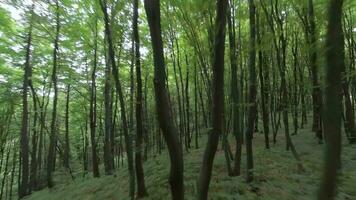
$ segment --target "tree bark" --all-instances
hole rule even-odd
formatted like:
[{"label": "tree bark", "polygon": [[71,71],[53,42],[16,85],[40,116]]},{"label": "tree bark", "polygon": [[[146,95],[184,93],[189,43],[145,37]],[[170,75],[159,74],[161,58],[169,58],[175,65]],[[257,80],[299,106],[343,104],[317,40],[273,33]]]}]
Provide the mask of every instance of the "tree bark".
[{"label": "tree bark", "polygon": [[71,86],[69,83],[67,86],[66,107],[65,110],[65,140],[64,157],[64,167],[68,169],[69,169],[70,165],[69,167],[70,148],[69,131],[69,110],[70,96],[70,92]]},{"label": "tree bark", "polygon": [[254,166],[253,161],[253,155],[252,138],[254,130],[256,119],[257,106],[256,105],[256,95],[257,91],[256,87],[257,83],[256,78],[255,62],[256,58],[256,14],[254,0],[249,0],[249,10],[250,36],[249,40],[250,44],[249,55],[248,67],[249,73],[249,87],[248,104],[249,102],[248,115],[247,128],[245,133],[246,137],[246,154],[247,154],[246,158],[247,168],[246,181],[250,183],[253,179],[253,170]]},{"label": "tree bark", "polygon": [[232,112],[232,132],[235,138],[236,147],[235,152],[234,161],[234,165],[232,173],[233,176],[237,176],[240,175],[241,158],[242,146],[242,132],[240,131],[240,127],[239,102],[239,92],[238,88],[237,67],[238,69],[237,58],[236,38],[235,25],[234,6],[233,1],[230,1],[230,7],[228,13],[228,28],[229,36],[230,54],[231,76],[231,81],[230,83],[231,87],[231,91],[230,96],[231,94]]},{"label": "tree bark", "polygon": [[214,55],[212,59],[213,63],[212,69],[213,69],[212,96],[212,129],[208,136],[208,140],[203,157],[203,159],[199,175],[197,189],[197,198],[201,200],[207,199],[209,186],[212,172],[212,168],[215,155],[218,145],[219,141],[219,137],[223,134],[224,118],[224,65],[225,43],[225,36],[226,24],[228,5],[228,0],[218,0],[216,6],[217,14],[215,28],[215,42],[213,51]]},{"label": "tree bark", "polygon": [[337,172],[340,167],[341,161],[341,128],[342,108],[341,83],[342,85],[341,75],[341,71],[345,64],[344,61],[344,39],[342,27],[342,12],[343,0],[329,0],[328,11],[328,21],[326,37],[326,65],[325,70],[326,74],[324,94],[324,105],[323,121],[326,145],[325,148],[325,157],[324,166],[322,174],[322,178],[318,194],[318,200],[333,200],[336,194]]},{"label": "tree bark", "polygon": [[269,106],[268,99],[269,91],[266,85],[270,84],[266,81],[270,81],[264,76],[268,76],[268,67],[266,62],[265,53],[261,46],[262,44],[261,31],[261,25],[262,25],[259,13],[258,12],[256,13],[257,25],[256,29],[257,35],[257,40],[259,48],[258,53],[258,67],[259,71],[260,89],[261,106],[263,125],[263,129],[265,140],[265,148],[268,149],[270,148],[269,141],[269,121],[268,104]]},{"label": "tree bark", "polygon": [[20,199],[29,194],[30,193],[29,182],[29,141],[28,137],[29,137],[28,125],[29,121],[28,98],[28,90],[29,82],[31,78],[31,57],[32,35],[32,22],[33,12],[34,6],[32,6],[30,23],[29,30],[27,38],[26,55],[26,59],[24,69],[23,87],[22,98],[22,121],[20,139],[20,143],[21,147],[20,152],[20,157],[22,162],[21,173],[21,181],[19,184],[19,188],[18,193]]},{"label": "tree bark", "polygon": [[177,200],[184,200],[183,168],[183,158],[182,149],[179,143],[178,133],[173,121],[170,110],[171,110],[171,105],[168,96],[167,86],[165,82],[166,78],[163,45],[161,31],[160,6],[160,0],[145,0],[144,2],[149,26],[152,44],[154,63],[154,78],[155,98],[159,124],[168,147],[171,165],[170,168],[170,174],[169,181],[171,188],[172,199]]},{"label": "tree bark", "polygon": [[316,135],[319,140],[319,143],[322,143],[322,139],[321,114],[322,107],[321,92],[319,81],[318,73],[317,58],[317,42],[315,24],[314,8],[313,4],[313,0],[308,0],[308,13],[309,31],[310,35],[309,42],[309,52],[310,66],[312,78],[312,84],[313,88],[312,90],[313,112],[313,131],[315,131]]},{"label": "tree bark", "polygon": [[56,150],[57,136],[57,109],[58,97],[57,76],[57,71],[58,53],[60,25],[59,10],[59,4],[58,0],[56,0],[56,33],[54,42],[53,59],[52,80],[54,90],[53,105],[52,114],[52,118],[50,132],[50,141],[47,160],[47,183],[49,188],[52,188],[54,185],[52,174],[55,168],[56,155],[55,148]]},{"label": "tree bark", "polygon": [[139,0],[133,0],[133,36],[135,47],[135,53],[136,79],[137,86],[136,89],[136,141],[135,164],[136,169],[137,187],[137,198],[141,198],[147,195],[144,178],[144,173],[142,160],[143,140],[143,107],[142,84],[141,69],[140,46],[140,42],[138,26],[138,14]]},{"label": "tree bark", "polygon": [[132,145],[132,141],[130,137],[126,113],[126,109],[124,99],[124,95],[122,90],[121,83],[119,77],[119,72],[116,64],[115,57],[115,51],[111,29],[110,19],[107,10],[107,5],[106,0],[101,0],[100,3],[104,16],[105,28],[105,33],[109,48],[108,47],[109,58],[115,83],[115,87],[119,98],[121,117],[123,127],[123,131],[125,140],[127,157],[128,165],[128,169],[130,177],[130,198],[134,200],[135,186],[135,178],[134,159]]}]

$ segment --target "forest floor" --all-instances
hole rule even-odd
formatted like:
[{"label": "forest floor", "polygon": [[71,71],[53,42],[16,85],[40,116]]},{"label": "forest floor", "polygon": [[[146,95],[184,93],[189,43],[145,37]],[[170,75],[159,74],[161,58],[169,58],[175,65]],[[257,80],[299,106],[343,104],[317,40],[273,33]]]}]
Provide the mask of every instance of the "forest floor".
[{"label": "forest floor", "polygon": [[[215,158],[213,172],[209,192],[209,199],[215,200],[224,199],[253,200],[257,199],[270,200],[308,200],[315,199],[317,190],[320,180],[321,167],[323,162],[323,145],[318,144],[309,126],[304,129],[300,129],[297,135],[292,136],[293,141],[300,156],[306,171],[299,174],[296,163],[290,151],[285,151],[285,143],[284,134],[281,129],[277,138],[277,144],[272,144],[270,150],[265,150],[264,145],[263,135],[255,132],[254,145],[254,151],[255,177],[254,182],[248,184],[244,181],[245,169],[245,154],[243,149],[242,177],[228,177],[227,170],[225,162],[224,153],[220,146]],[[46,189],[34,193],[26,199],[31,200],[112,200],[128,200],[128,173],[125,165],[117,171],[116,176],[103,176],[100,178],[91,178],[89,173],[86,178],[77,178],[73,182],[69,176],[65,178],[61,175],[56,175],[57,183],[53,189]],[[145,176],[145,180],[149,196],[144,199],[161,200],[166,200],[170,199],[169,186],[167,181],[169,168],[169,161],[167,153],[163,153],[151,158],[144,164]],[[339,183],[337,200],[356,200],[356,146],[352,146],[348,144],[345,138],[343,138],[342,163],[342,172]],[[199,149],[193,149],[184,155],[185,199],[193,199],[196,192],[196,182],[202,158],[202,155],[206,140],[203,137]],[[233,139],[231,139],[230,145],[234,148]]]}]

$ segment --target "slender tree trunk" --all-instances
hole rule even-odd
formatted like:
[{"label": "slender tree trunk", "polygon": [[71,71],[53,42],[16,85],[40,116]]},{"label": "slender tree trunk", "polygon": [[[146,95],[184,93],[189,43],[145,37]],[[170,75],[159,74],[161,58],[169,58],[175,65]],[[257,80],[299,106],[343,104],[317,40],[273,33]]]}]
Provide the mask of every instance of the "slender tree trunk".
[{"label": "slender tree trunk", "polygon": [[187,55],[185,55],[186,65],[186,76],[185,93],[185,97],[186,103],[185,107],[186,117],[186,134],[187,138],[188,148],[191,148],[191,141],[190,124],[190,106],[189,89],[189,64]]},{"label": "slender tree trunk", "polygon": [[[29,81],[31,78],[31,57],[32,35],[32,16],[31,16],[30,25],[28,34],[27,38],[26,55],[26,59],[24,67],[23,91],[22,94],[22,121],[20,139],[20,147],[21,145],[20,153],[20,157],[22,161],[21,174],[21,179],[19,183],[19,188],[18,193],[20,199],[29,194],[30,190],[29,186],[29,141],[28,137],[29,137],[28,125],[29,121],[28,98],[28,91]],[[33,16],[34,5],[31,11]]]},{"label": "slender tree trunk", "polygon": [[64,167],[68,169],[69,169],[70,165],[69,167],[70,148],[69,133],[69,111],[70,95],[70,91],[71,87],[69,83],[67,86],[66,107],[65,110],[65,140],[64,157]]},{"label": "slender tree trunk", "polygon": [[135,177],[134,158],[132,146],[132,141],[129,134],[129,130],[126,113],[126,109],[124,101],[124,95],[122,90],[121,83],[119,77],[119,72],[116,64],[115,57],[115,50],[112,36],[110,20],[108,15],[107,8],[106,0],[101,0],[100,2],[102,10],[104,15],[105,29],[106,38],[108,43],[109,57],[111,64],[112,71],[115,83],[115,87],[119,98],[121,117],[123,127],[123,131],[125,140],[127,157],[128,165],[128,169],[130,176],[130,198],[134,200],[135,188]]},{"label": "slender tree trunk", "polygon": [[172,35],[172,53],[171,53],[173,61],[173,66],[175,82],[177,93],[178,109],[179,122],[177,124],[179,128],[179,137],[181,145],[183,145],[183,139],[184,129],[183,118],[182,99],[181,101],[182,96],[180,90],[180,86],[178,80],[177,72],[176,67],[176,58],[174,50],[174,38]]},{"label": "slender tree trunk", "polygon": [[223,134],[224,119],[223,115],[224,111],[224,65],[225,43],[225,38],[226,22],[228,6],[228,0],[218,0],[216,10],[217,10],[216,25],[216,30],[215,41],[213,52],[214,50],[213,63],[213,79],[212,88],[212,129],[208,137],[208,141],[205,150],[198,180],[197,193],[197,198],[201,200],[207,199],[209,186],[212,172],[213,163],[215,155],[218,145],[219,141],[219,137]]},{"label": "slender tree trunk", "polygon": [[33,105],[34,114],[33,118],[32,133],[32,139],[31,137],[32,143],[31,161],[30,166],[30,190],[32,190],[36,188],[37,182],[37,165],[38,167],[37,158],[37,140],[38,142],[37,127],[38,114],[37,103],[37,97],[31,78],[29,81],[29,85],[31,89]]},{"label": "slender tree trunk", "polygon": [[342,78],[342,86],[344,99],[345,109],[345,117],[344,124],[346,134],[350,144],[352,144],[356,143],[356,134],[355,123],[354,110],[352,106],[352,101],[350,96],[346,70],[344,65],[342,69],[341,67]]},{"label": "slender tree trunk", "polygon": [[52,115],[52,118],[50,132],[50,141],[47,160],[47,183],[49,188],[52,188],[54,186],[53,177],[53,172],[55,168],[56,154],[55,149],[56,151],[57,135],[57,110],[58,96],[57,77],[57,73],[58,51],[59,35],[60,27],[59,8],[59,4],[58,0],[56,0],[56,34],[54,42],[53,59],[52,80],[54,91]]},{"label": "slender tree trunk", "polygon": [[105,110],[105,117],[104,144],[104,157],[105,173],[109,176],[112,172],[112,168],[111,161],[110,156],[111,158],[111,146],[110,137],[113,132],[112,128],[115,127],[112,120],[113,112],[111,104],[112,104],[111,87],[111,73],[110,66],[109,62],[106,63],[105,74],[104,94],[105,98],[104,100]]},{"label": "slender tree trunk", "polygon": [[231,76],[231,89],[230,96],[231,94],[232,112],[232,132],[235,138],[236,147],[235,152],[234,161],[234,165],[232,173],[233,176],[237,176],[240,175],[241,158],[242,144],[242,133],[240,129],[240,124],[239,105],[238,107],[239,101],[239,94],[238,85],[237,70],[238,66],[237,61],[236,35],[235,28],[235,23],[234,6],[233,1],[230,1],[230,7],[228,13],[228,28],[229,36],[230,54]]},{"label": "slender tree trunk", "polygon": [[[43,173],[44,173],[42,169],[45,164],[43,157],[44,157],[43,149],[45,148],[45,143],[44,134],[45,126],[46,122],[47,110],[49,103],[49,95],[51,90],[51,86],[49,86],[48,89],[47,95],[45,95],[42,97],[42,101],[40,105],[40,123],[39,134],[38,155],[37,161],[38,163],[38,171],[39,175],[38,176],[38,180],[40,180],[35,187],[36,190],[43,187],[44,186],[43,181]],[[46,87],[44,85],[43,90],[44,91],[46,91]],[[51,84],[52,83],[48,84],[51,85]]]},{"label": "slender tree trunk", "polygon": [[17,161],[16,163],[17,159],[17,154],[15,146],[14,146],[12,161],[11,177],[10,184],[10,189],[9,194],[10,200],[11,200],[13,195],[12,196],[13,186],[15,174],[15,172]]},{"label": "slender tree trunk", "polygon": [[[105,55],[106,65],[105,72],[104,95],[105,99],[104,100],[105,111],[104,118],[105,116],[104,122],[105,120],[104,131],[104,159],[105,173],[108,175],[112,174],[112,170],[114,169],[114,164],[113,160],[114,156],[113,153],[114,143],[114,139],[116,131],[117,104],[117,98],[113,97],[112,90],[112,75],[108,52],[106,46],[107,40],[105,35],[104,43]],[[97,59],[97,41],[95,44],[95,62]],[[97,36],[97,23],[96,25],[96,38]],[[98,66],[95,64],[95,68]],[[113,105],[114,103],[114,107],[113,109]]]},{"label": "slender tree trunk", "polygon": [[255,62],[256,58],[256,16],[254,0],[249,0],[249,10],[250,36],[249,41],[250,39],[249,59],[248,63],[249,75],[249,95],[248,101],[249,105],[248,112],[248,119],[246,133],[245,131],[246,137],[246,147],[247,161],[246,159],[247,167],[247,172],[246,181],[250,183],[253,179],[253,170],[254,166],[253,161],[253,157],[252,138],[256,120],[256,96],[257,91],[256,87],[257,83],[256,78]]},{"label": "slender tree trunk", "polygon": [[[259,47],[258,54],[258,66],[259,72],[260,88],[261,106],[263,125],[263,129],[265,140],[265,148],[269,150],[269,130],[268,99],[268,91],[265,86],[265,79],[264,75],[268,73],[268,69],[265,60],[265,56],[263,50]],[[259,13],[256,13],[257,25],[256,29],[257,35],[257,41],[259,46],[261,46],[262,39],[261,36],[261,26],[262,24],[260,20]]]},{"label": "slender tree trunk", "polygon": [[136,168],[137,186],[137,197],[140,198],[148,195],[147,194],[144,178],[144,173],[142,161],[143,139],[143,108],[142,85],[141,69],[140,46],[140,42],[138,26],[138,14],[139,0],[133,0],[133,37],[135,45],[135,49],[136,81],[137,85],[136,90],[137,90],[136,97],[136,141],[135,164]]},{"label": "slender tree trunk", "polygon": [[313,132],[314,130],[319,141],[320,144],[322,141],[322,137],[321,116],[322,104],[321,95],[321,91],[320,87],[318,74],[317,59],[317,42],[315,24],[314,8],[313,4],[313,0],[308,0],[308,17],[310,32],[310,41],[309,47],[310,51],[309,54],[310,64],[312,79],[312,84],[313,88],[312,92],[313,108]]},{"label": "slender tree trunk", "polygon": [[194,125],[195,131],[195,148],[198,149],[199,147],[199,140],[198,142],[199,134],[199,120],[198,116],[199,112],[198,103],[198,82],[198,76],[197,67],[198,66],[194,65],[194,115],[195,121]]},{"label": "slender tree trunk", "polygon": [[298,96],[298,70],[299,66],[298,57],[298,39],[297,34],[295,31],[293,34],[293,45],[292,49],[293,59],[293,90],[292,88],[293,93],[293,97],[292,101],[293,105],[293,120],[294,130],[293,135],[296,135],[298,131],[299,126],[298,119],[298,103],[299,105]]},{"label": "slender tree trunk", "polygon": [[[0,195],[0,199],[2,199],[5,185],[5,180],[7,179],[8,169],[8,164],[11,151],[11,149],[9,146],[8,149],[6,156],[5,163],[4,162],[5,167],[3,173],[3,175],[1,183]],[[5,198],[6,200],[6,195]]]},{"label": "slender tree trunk", "polygon": [[183,158],[182,149],[179,143],[178,133],[173,121],[170,110],[171,110],[171,106],[168,97],[167,87],[165,83],[166,78],[163,45],[161,31],[160,6],[160,0],[145,0],[144,2],[149,26],[152,44],[154,63],[154,82],[156,106],[159,124],[167,144],[169,153],[171,166],[170,167],[170,173],[169,182],[171,187],[172,199],[177,200],[184,200],[183,168]]}]

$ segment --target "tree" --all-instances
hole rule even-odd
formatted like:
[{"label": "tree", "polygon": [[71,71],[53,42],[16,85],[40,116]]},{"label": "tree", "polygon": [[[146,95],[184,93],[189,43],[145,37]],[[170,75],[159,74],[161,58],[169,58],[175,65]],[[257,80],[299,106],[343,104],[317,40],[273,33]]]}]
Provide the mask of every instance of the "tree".
[{"label": "tree", "polygon": [[173,122],[173,119],[171,115],[171,105],[168,96],[166,81],[165,61],[164,58],[163,45],[161,31],[160,4],[160,0],[145,0],[144,3],[145,8],[150,31],[152,48],[153,49],[154,71],[154,77],[155,99],[159,125],[165,139],[168,148],[170,159],[170,171],[169,182],[171,187],[172,199],[177,200],[184,200],[183,168],[183,158],[182,149],[179,143],[178,134],[177,130]]},{"label": "tree", "polygon": [[269,103],[268,99],[269,97],[269,72],[266,55],[265,56],[266,52],[263,48],[262,43],[262,35],[263,27],[262,20],[260,17],[260,13],[256,11],[256,25],[258,52],[258,68],[259,72],[260,88],[260,92],[261,108],[263,124],[263,130],[265,138],[265,148],[268,149],[270,148],[269,141],[269,111],[268,107]]},{"label": "tree", "polygon": [[49,188],[53,187],[54,186],[52,174],[55,169],[56,155],[57,133],[58,126],[57,125],[57,111],[58,97],[57,68],[59,43],[60,23],[60,8],[58,0],[56,0],[56,14],[55,12],[56,18],[56,29],[54,42],[53,57],[52,80],[54,92],[53,102],[52,117],[51,125],[50,130],[50,137],[48,154],[47,159],[47,183]]},{"label": "tree", "polygon": [[198,182],[198,199],[207,199],[209,186],[212,172],[212,168],[215,155],[218,145],[220,135],[223,134],[223,130],[224,96],[224,65],[225,43],[225,35],[228,4],[228,0],[218,0],[216,6],[216,11],[217,13],[215,25],[215,33],[213,61],[213,67],[212,98],[212,129],[208,137],[208,141],[204,152],[203,159],[199,175]]},{"label": "tree", "polygon": [[232,131],[234,135],[236,144],[236,148],[235,152],[233,174],[234,176],[240,175],[241,156],[242,148],[242,133],[240,130],[240,126],[239,101],[238,81],[237,72],[238,65],[237,60],[236,35],[235,26],[234,1],[232,0],[230,3],[230,8],[228,14],[228,27],[229,37],[230,53],[231,75],[231,91],[232,115]]},{"label": "tree", "polygon": [[325,45],[326,53],[326,59],[325,74],[326,72],[324,95],[324,107],[323,122],[326,146],[325,147],[325,157],[321,183],[319,188],[318,197],[319,200],[330,200],[334,199],[336,191],[337,176],[337,172],[340,168],[341,162],[340,158],[341,152],[341,134],[342,102],[342,98],[341,93],[342,89],[341,72],[344,67],[344,39],[342,27],[342,12],[343,0],[328,0],[328,21]]},{"label": "tree", "polygon": [[21,171],[21,181],[19,185],[19,198],[23,198],[24,196],[28,195],[30,190],[29,179],[29,139],[28,123],[29,119],[28,102],[28,92],[29,82],[31,78],[32,69],[31,68],[31,48],[32,42],[33,14],[34,4],[31,9],[31,16],[29,25],[29,29],[27,37],[26,54],[26,59],[24,67],[23,89],[22,94],[22,118],[20,143],[21,147],[20,153],[21,155],[21,164],[22,162]]},{"label": "tree", "polygon": [[121,82],[119,78],[119,72],[116,64],[115,57],[115,49],[113,43],[113,39],[111,30],[110,21],[107,9],[107,5],[106,0],[100,0],[100,4],[102,11],[104,15],[105,31],[106,39],[109,47],[108,48],[109,58],[115,83],[115,87],[119,98],[121,114],[121,118],[123,127],[123,131],[125,139],[126,149],[128,164],[128,168],[130,175],[130,195],[131,199],[134,199],[135,187],[135,177],[134,160],[133,155],[132,142],[129,133],[128,124],[126,116],[126,111],[124,101],[124,97],[121,85]]},{"label": "tree", "polygon": [[[98,32],[97,27],[97,20],[95,21],[94,40],[94,60],[93,67],[91,75],[90,98],[89,118],[90,128],[90,137],[91,143],[92,157],[93,177],[98,177],[100,176],[98,159],[97,150],[97,141],[95,135],[96,135],[97,119],[97,102],[96,79],[97,57],[97,36]],[[105,132],[104,158],[105,160],[104,165],[105,163],[105,169],[106,173],[110,174],[110,163],[108,166],[108,161],[109,163],[111,162],[107,160],[108,154],[107,156],[108,151],[106,148],[110,147],[107,143],[107,132]],[[106,101],[110,101],[109,97]]]},{"label": "tree", "polygon": [[69,131],[69,117],[70,97],[71,85],[69,84],[68,83],[67,88],[66,102],[65,115],[65,140],[64,157],[64,166],[68,169],[70,169],[69,162],[70,152],[70,148]]},{"label": "tree", "polygon": [[138,198],[142,197],[147,196],[147,193],[145,185],[144,176],[144,172],[142,164],[142,156],[143,144],[142,146],[143,138],[143,110],[142,83],[141,71],[140,44],[139,34],[138,27],[138,8],[139,4],[138,0],[134,0],[133,3],[134,4],[133,9],[133,37],[135,45],[136,77],[137,86],[136,93],[136,145],[135,164],[136,168],[137,186],[137,196]]},{"label": "tree", "polygon": [[256,14],[254,0],[248,0],[249,8],[249,18],[250,32],[249,45],[250,43],[249,52],[248,68],[249,74],[249,88],[248,93],[249,91],[248,100],[249,106],[248,111],[248,115],[247,128],[245,133],[246,137],[246,146],[247,172],[246,181],[250,183],[253,179],[253,153],[252,140],[256,119],[256,114],[257,110],[256,105],[256,97],[257,91],[256,87],[257,83],[256,78],[255,62],[256,58]]},{"label": "tree", "polygon": [[[112,84],[111,86],[112,79],[112,75],[110,67],[110,62],[106,62],[105,73],[104,94],[104,136],[104,157],[105,173],[109,175],[110,174],[112,173],[114,163],[112,162],[112,158],[113,156],[111,150],[112,146],[112,142],[110,140],[111,136],[114,134],[113,119],[113,113],[112,100],[113,102],[112,93]],[[96,21],[95,28],[95,37],[96,35],[94,50],[94,56],[96,62],[97,52],[97,33],[97,23]],[[94,72],[95,70],[93,68],[92,80],[94,80]],[[105,48],[105,57],[107,57],[107,53]],[[96,65],[95,68],[96,70]]]},{"label": "tree", "polygon": [[313,111],[313,129],[316,133],[317,138],[319,139],[319,143],[323,142],[322,141],[321,113],[322,107],[321,94],[319,82],[317,63],[317,43],[315,21],[314,11],[313,0],[308,0],[308,10],[309,36],[308,40],[310,49],[309,52],[310,65],[312,77],[312,83],[313,89],[312,89]]}]

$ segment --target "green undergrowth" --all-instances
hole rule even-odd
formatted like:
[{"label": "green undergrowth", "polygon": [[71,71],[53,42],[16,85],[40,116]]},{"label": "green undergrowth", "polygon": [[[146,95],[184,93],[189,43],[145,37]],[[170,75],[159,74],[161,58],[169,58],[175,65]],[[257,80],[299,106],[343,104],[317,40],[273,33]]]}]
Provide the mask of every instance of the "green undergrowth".
[{"label": "green undergrowth", "polygon": [[[242,175],[238,177],[228,177],[224,154],[220,146],[216,155],[209,192],[209,199],[217,200],[224,199],[253,200],[257,199],[270,200],[308,200],[315,199],[320,177],[323,158],[323,145],[319,145],[309,127],[306,129],[301,129],[297,135],[292,136],[293,141],[300,156],[305,170],[302,174],[299,172],[295,160],[290,151],[285,151],[285,142],[283,132],[278,133],[277,144],[271,144],[271,148],[267,151],[264,147],[263,135],[259,133],[255,133],[254,142],[254,181],[248,185],[244,180],[245,170],[245,154],[243,151]],[[77,178],[73,181],[69,176],[64,173],[60,173],[56,175],[57,185],[52,189],[46,189],[34,193],[26,199],[31,200],[103,200],[107,199],[124,200],[129,199],[128,194],[128,175],[126,167],[121,165],[114,176],[103,176],[99,178],[91,178],[89,173],[86,178]],[[167,153],[164,153],[150,157],[148,161],[144,163],[145,180],[149,196],[143,199],[161,200],[170,199],[169,186],[167,181],[169,173],[169,161]],[[347,143],[346,139],[343,139],[342,163],[343,169],[339,181],[338,195],[336,199],[343,200],[356,200],[356,146],[352,146]],[[185,199],[194,199],[196,192],[196,183],[203,152],[205,145],[206,138],[202,137],[199,149],[192,149],[184,154],[184,168]],[[232,149],[234,152],[234,141],[231,137],[230,143]]]}]

